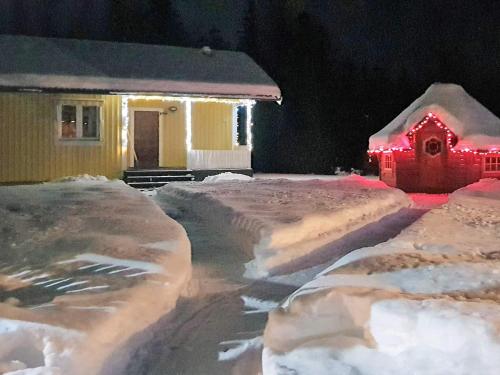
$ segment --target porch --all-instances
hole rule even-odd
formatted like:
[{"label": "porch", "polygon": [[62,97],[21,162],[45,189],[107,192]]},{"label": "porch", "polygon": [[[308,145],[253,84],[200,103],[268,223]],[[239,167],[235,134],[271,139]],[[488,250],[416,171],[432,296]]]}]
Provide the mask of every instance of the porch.
[{"label": "porch", "polygon": [[181,98],[160,96],[128,96],[123,98],[123,110],[127,115],[123,123],[123,132],[122,139],[126,139],[127,160],[125,169],[168,170],[176,170],[201,171],[196,175],[203,175],[202,171],[251,171],[252,133],[252,108],[255,103],[251,100],[237,99],[191,98],[185,97]]}]

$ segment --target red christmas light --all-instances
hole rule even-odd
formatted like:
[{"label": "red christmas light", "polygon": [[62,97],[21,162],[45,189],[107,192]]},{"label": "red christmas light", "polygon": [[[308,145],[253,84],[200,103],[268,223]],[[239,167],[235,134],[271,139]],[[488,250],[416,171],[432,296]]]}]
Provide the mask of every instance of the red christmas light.
[{"label": "red christmas light", "polygon": [[[500,154],[500,152],[497,148],[493,148],[487,151],[483,150],[473,150],[466,148],[459,150],[454,149],[457,139],[456,135],[437,118],[433,113],[430,112],[406,134],[411,144],[414,144],[414,135],[425,126],[429,121],[433,121],[435,125],[446,132],[447,145],[450,151],[454,153],[471,153],[475,155]],[[369,154],[400,152],[410,152],[415,150],[411,147],[404,148],[402,147],[394,147],[386,148],[380,147],[382,148],[368,150]]]}]

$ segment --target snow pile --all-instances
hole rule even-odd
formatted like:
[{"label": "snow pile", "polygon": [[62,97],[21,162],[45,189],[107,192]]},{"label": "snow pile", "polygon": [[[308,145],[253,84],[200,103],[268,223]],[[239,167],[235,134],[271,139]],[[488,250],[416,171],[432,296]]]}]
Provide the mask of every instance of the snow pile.
[{"label": "snow pile", "polygon": [[500,234],[500,180],[494,179],[484,179],[476,183],[457,191],[451,196],[449,204],[450,210],[455,216],[459,220],[465,221],[470,226],[492,228],[497,228],[496,232]]},{"label": "snow pile", "polygon": [[293,294],[276,310],[270,314],[264,337],[263,365],[265,374],[311,373],[328,374],[335,368],[337,374],[370,374],[377,375],[406,373],[425,374],[496,374],[500,365],[500,232],[499,228],[500,180],[483,180],[451,194],[447,205],[429,212],[394,239],[371,248],[365,248],[354,251],[339,260]]},{"label": "snow pile", "polygon": [[224,183],[172,183],[162,188],[159,193],[159,197],[193,212],[213,218],[214,230],[227,232],[239,237],[239,241],[248,253],[255,259],[247,264],[246,277],[264,277],[278,268],[310,253],[354,230],[411,204],[410,200],[402,191],[388,187],[383,182],[368,180],[359,176],[353,175],[332,181],[315,180],[301,181],[292,181],[284,179],[272,180],[257,179],[243,183],[236,181],[228,181]]},{"label": "snow pile", "polygon": [[100,181],[105,182],[103,181],[108,181],[108,178],[104,176],[100,175],[95,176],[87,174],[81,174],[83,175],[71,176],[67,176],[59,178],[52,182],[75,182],[96,181]]},{"label": "snow pile", "polygon": [[347,375],[360,374],[373,375],[396,374],[457,374],[461,375],[476,374],[496,374],[500,365],[500,341],[497,335],[500,324],[500,307],[495,303],[463,302],[440,300],[428,300],[422,301],[403,299],[392,299],[373,303],[366,325],[369,332],[359,331],[359,337],[343,335],[342,332],[335,332],[332,336],[310,341],[298,348],[283,355],[276,354],[265,348],[263,358],[264,374],[330,374]]},{"label": "snow pile", "polygon": [[113,351],[120,349],[133,334],[151,324],[174,307],[180,294],[184,292],[191,275],[190,244],[184,229],[169,217],[147,197],[120,181],[98,181],[91,178],[83,178],[72,182],[0,187],[0,340],[0,372],[18,370],[15,374],[95,374]]},{"label": "snow pile", "polygon": [[207,176],[203,181],[205,183],[215,183],[231,181],[251,181],[254,179],[251,177],[246,175],[233,173],[231,172],[225,172],[215,175],[211,176]]},{"label": "snow pile", "polygon": [[44,324],[5,319],[0,319],[0,373],[13,374],[17,375],[34,373],[34,369],[39,369],[41,373],[52,374],[59,374],[61,368],[66,368],[68,365],[74,352],[84,339],[84,335],[76,331],[52,326]]},{"label": "snow pile", "polygon": [[377,133],[370,137],[370,149],[398,147],[409,147],[409,141],[406,135],[411,128],[425,117],[429,112],[434,114],[451,130],[458,136],[458,144],[453,148],[457,150],[470,149],[490,149],[500,146],[500,119],[469,95],[461,86],[453,84],[441,84],[437,83],[430,86],[423,95],[416,100],[389,124]]}]

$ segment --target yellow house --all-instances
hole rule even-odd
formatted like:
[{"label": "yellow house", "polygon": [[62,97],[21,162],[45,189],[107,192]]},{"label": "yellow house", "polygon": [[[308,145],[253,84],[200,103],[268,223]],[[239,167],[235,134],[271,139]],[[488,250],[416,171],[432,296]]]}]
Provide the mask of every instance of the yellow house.
[{"label": "yellow house", "polygon": [[62,177],[82,174],[103,175],[112,178],[128,177],[131,181],[153,186],[160,181],[157,176],[184,175],[201,177],[222,171],[251,172],[252,132],[252,109],[257,101],[278,101],[282,97],[279,88],[259,66],[244,53],[212,50],[206,47],[201,50],[166,46],[2,35],[0,41],[0,183],[48,181]]}]

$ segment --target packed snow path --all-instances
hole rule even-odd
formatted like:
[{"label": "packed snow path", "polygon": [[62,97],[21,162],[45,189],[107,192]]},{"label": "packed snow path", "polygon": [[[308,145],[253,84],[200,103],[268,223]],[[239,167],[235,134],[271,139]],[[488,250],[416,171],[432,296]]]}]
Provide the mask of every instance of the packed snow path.
[{"label": "packed snow path", "polygon": [[[240,244],[226,234],[214,231],[210,217],[194,217],[191,211],[182,211],[163,200],[160,194],[154,197],[166,213],[181,223],[187,231],[192,244],[193,266],[192,297],[180,302],[174,312],[166,316],[151,328],[132,339],[129,346],[137,349],[131,353],[116,353],[114,360],[102,375],[112,375],[118,373],[139,375],[170,374],[257,374],[261,372],[261,336],[267,320],[267,311],[274,306],[272,302],[279,302],[295,290],[297,285],[309,281],[315,274],[328,266],[346,252],[362,247],[375,245],[393,237],[420,217],[431,207],[403,209],[338,240],[331,243],[314,258],[314,262],[295,264],[285,271],[295,273],[279,276],[274,280],[253,281],[243,278],[244,264],[250,258],[238,248]],[[435,204],[443,203],[446,197],[441,197]]]}]

